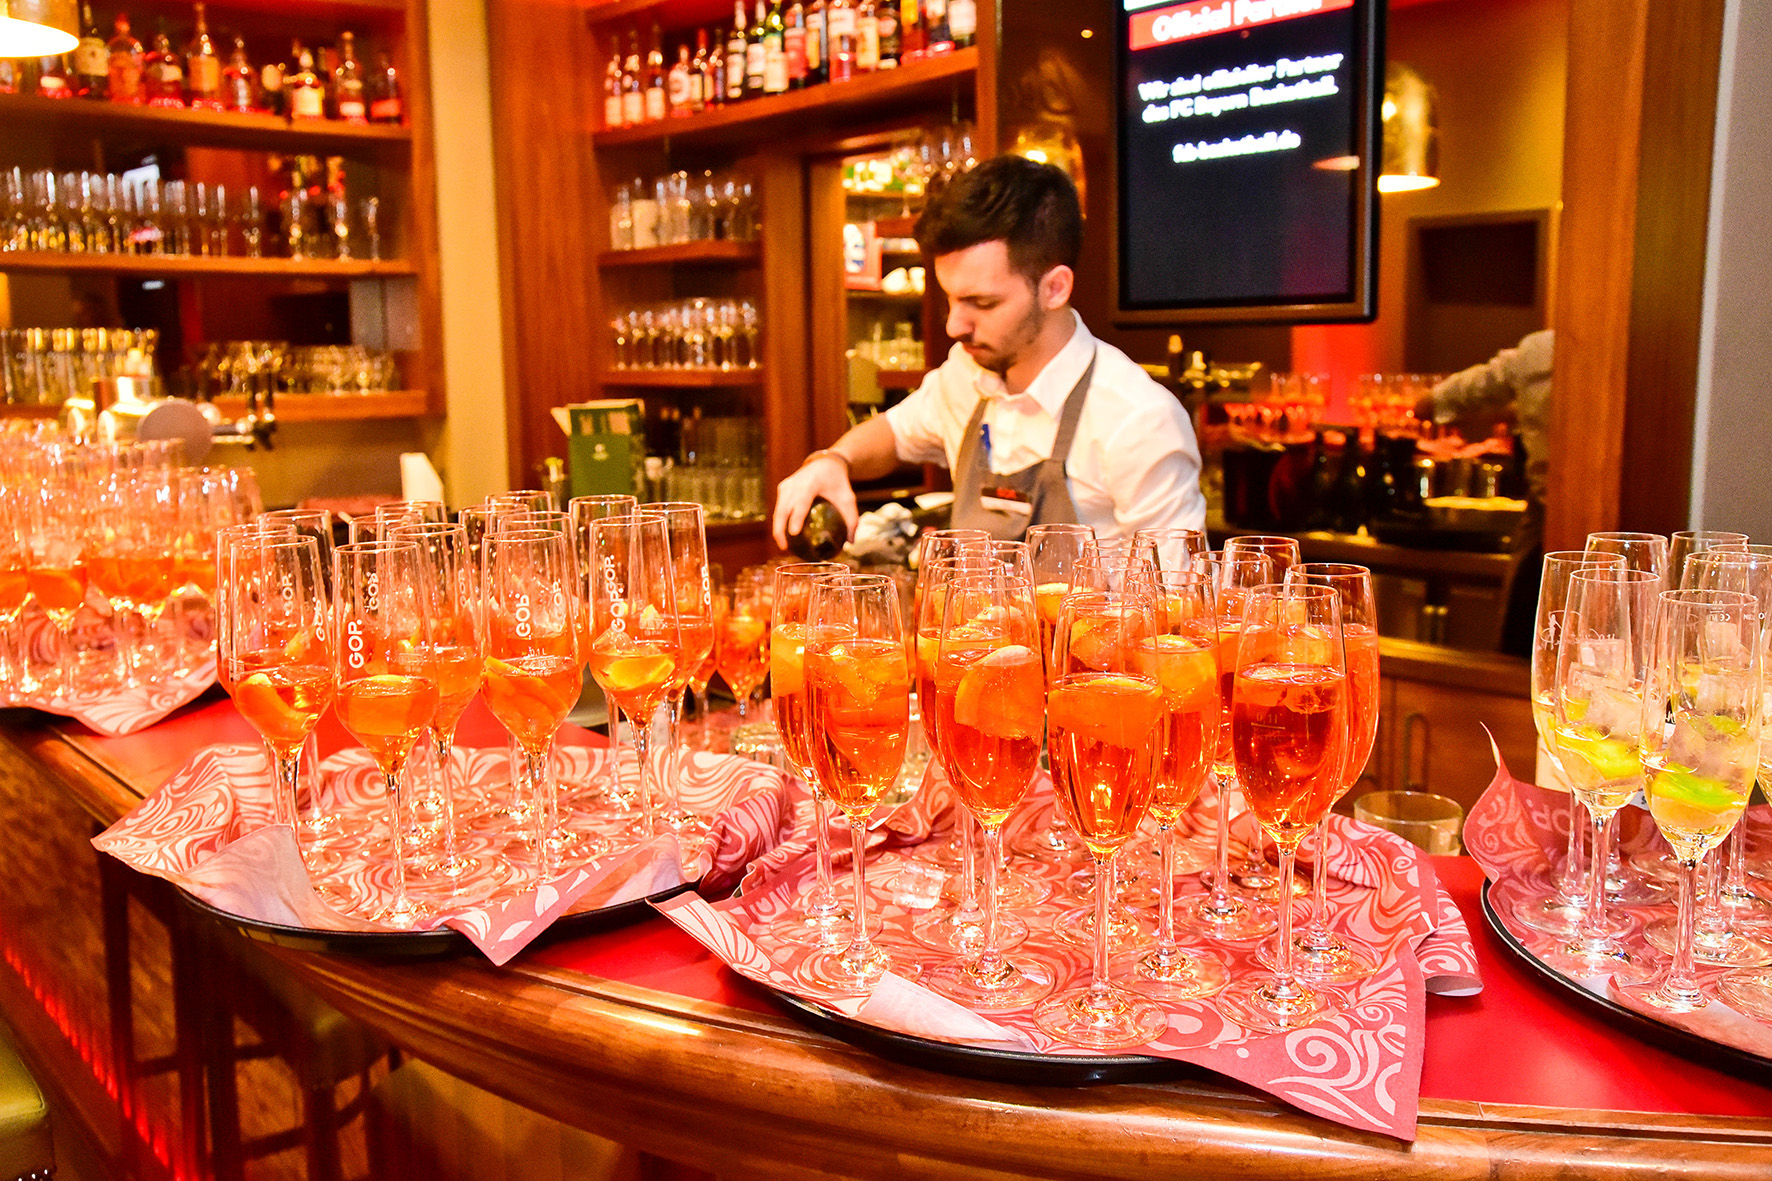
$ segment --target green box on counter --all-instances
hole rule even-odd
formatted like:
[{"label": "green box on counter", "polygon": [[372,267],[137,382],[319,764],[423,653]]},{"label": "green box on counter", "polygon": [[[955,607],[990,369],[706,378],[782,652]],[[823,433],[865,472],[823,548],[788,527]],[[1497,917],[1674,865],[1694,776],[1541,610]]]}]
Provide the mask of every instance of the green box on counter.
[{"label": "green box on counter", "polygon": [[570,487],[573,496],[635,494],[642,485],[646,455],[644,402],[636,398],[578,403],[557,408],[554,415],[568,434]]}]

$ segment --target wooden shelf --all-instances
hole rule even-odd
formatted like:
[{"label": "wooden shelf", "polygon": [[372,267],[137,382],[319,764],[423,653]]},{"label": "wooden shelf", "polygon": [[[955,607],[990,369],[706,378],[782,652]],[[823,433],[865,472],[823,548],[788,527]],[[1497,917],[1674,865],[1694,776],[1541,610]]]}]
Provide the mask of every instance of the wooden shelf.
[{"label": "wooden shelf", "polygon": [[[426,393],[420,389],[365,393],[313,394],[283,394],[276,397],[274,403],[275,419],[281,423],[296,423],[406,418],[424,416],[430,412]],[[245,399],[235,395],[215,398],[215,406],[225,418],[237,418],[246,412]]]},{"label": "wooden shelf", "polygon": [[151,277],[208,276],[311,278],[340,278],[405,276],[417,273],[412,263],[394,260],[371,261],[365,260],[254,258],[231,256],[143,255],[13,251],[0,253],[0,272],[108,274]]},{"label": "wooden shelf", "polygon": [[879,369],[876,374],[876,383],[882,391],[914,390],[920,387],[927,374],[927,370],[895,370]]},{"label": "wooden shelf", "polygon": [[58,405],[14,404],[0,404],[0,420],[13,419],[50,419],[58,417],[62,408]]},{"label": "wooden shelf", "polygon": [[661,143],[714,143],[735,146],[783,135],[798,135],[830,125],[851,124],[869,117],[903,117],[909,109],[947,99],[958,84],[971,84],[980,57],[976,46],[888,70],[863,75],[848,81],[822,84],[784,94],[742,101],[683,118],[662,120],[635,128],[592,129],[596,147]]},{"label": "wooden shelf", "polygon": [[925,295],[914,291],[900,293],[850,288],[845,288],[846,297],[880,302],[895,303],[908,306],[923,304]]},{"label": "wooden shelf", "polygon": [[598,257],[598,266],[605,268],[664,265],[678,263],[719,265],[755,265],[761,257],[761,243],[757,241],[706,240],[685,243],[635,249],[602,251]]},{"label": "wooden shelf", "polygon": [[240,147],[263,151],[315,151],[327,149],[348,153],[353,147],[410,147],[412,136],[409,127],[316,120],[292,121],[272,115],[161,108],[79,99],[51,99],[30,95],[0,94],[0,124],[11,126],[35,124],[156,142]]},{"label": "wooden shelf", "polygon": [[760,384],[762,380],[762,369],[726,370],[661,369],[657,370],[606,370],[601,379],[603,385],[610,386],[699,389],[749,386]]}]

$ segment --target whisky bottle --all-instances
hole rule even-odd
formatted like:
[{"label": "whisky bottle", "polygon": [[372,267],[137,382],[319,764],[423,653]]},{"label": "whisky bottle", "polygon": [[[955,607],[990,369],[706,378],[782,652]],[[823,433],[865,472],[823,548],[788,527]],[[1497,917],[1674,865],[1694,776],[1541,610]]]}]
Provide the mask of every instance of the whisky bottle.
[{"label": "whisky bottle", "polygon": [[181,110],[184,105],[184,70],[178,54],[172,47],[163,25],[155,36],[152,49],[143,59],[144,83],[147,105]]},{"label": "whisky bottle", "polygon": [[366,123],[369,116],[365,95],[365,85],[360,65],[355,56],[353,32],[341,32],[338,50],[339,60],[332,72],[333,83],[332,90],[335,119],[355,123]]},{"label": "whisky bottle", "polygon": [[737,101],[745,97],[745,81],[747,46],[745,33],[746,23],[743,0],[734,0],[734,22],[727,41],[725,57],[725,83],[724,94],[727,101]]},{"label": "whisky bottle", "polygon": [[954,48],[948,14],[948,0],[924,0],[925,51],[930,55],[951,52]]},{"label": "whisky bottle", "polygon": [[243,38],[236,36],[229,59],[223,69],[221,103],[223,109],[241,113],[251,112],[258,109],[254,72],[247,59]]},{"label": "whisky bottle", "polygon": [[900,62],[907,64],[925,56],[925,39],[919,0],[901,0],[899,16],[900,50]]},{"label": "whisky bottle", "polygon": [[694,113],[692,77],[700,77],[692,69],[689,47],[680,43],[678,57],[668,74],[666,99],[668,116],[676,118],[686,117]]},{"label": "whisky bottle", "polygon": [[402,85],[396,68],[386,50],[378,51],[376,68],[367,79],[368,115],[370,122],[399,125],[404,119],[404,99]]},{"label": "whisky bottle", "polygon": [[667,74],[664,59],[659,24],[653,23],[646,61],[645,88],[644,95],[645,121],[650,122],[662,121],[666,116],[668,108],[667,95]]},{"label": "whisky bottle", "polygon": [[704,69],[703,90],[706,108],[723,106],[726,100],[726,58],[725,45],[727,38],[724,31],[715,26],[711,36],[711,42]]},{"label": "whisky bottle", "polygon": [[764,92],[768,94],[785,93],[788,88],[788,76],[785,43],[785,25],[780,0],[775,0],[765,19],[763,43],[764,47]]},{"label": "whisky bottle", "polygon": [[118,13],[114,23],[114,35],[107,44],[108,97],[110,101],[137,104],[145,102],[143,46],[132,35],[130,21],[126,14]]},{"label": "whisky bottle", "polygon": [[69,79],[61,56],[46,56],[38,60],[38,65],[35,92],[39,97],[59,99],[73,97],[73,87]]},{"label": "whisky bottle", "polygon": [[870,73],[876,70],[879,64],[879,45],[876,0],[858,0],[856,11],[856,46],[854,68],[857,73]]},{"label": "whisky bottle", "polygon": [[746,35],[745,80],[745,93],[747,97],[755,97],[764,93],[766,65],[765,29],[766,19],[764,0],[755,0],[755,18]]},{"label": "whisky bottle", "polygon": [[90,4],[83,1],[81,8],[82,37],[72,52],[72,76],[74,92],[77,97],[99,100],[108,97],[108,53],[105,41],[93,19]]},{"label": "whisky bottle", "polygon": [[285,78],[286,101],[288,114],[291,119],[325,119],[325,88],[315,70],[312,52],[296,43],[295,48],[296,70]]},{"label": "whisky bottle", "polygon": [[185,50],[186,87],[190,106],[194,109],[222,110],[222,62],[207,28],[206,4],[199,2],[193,5],[195,17],[195,31]]}]

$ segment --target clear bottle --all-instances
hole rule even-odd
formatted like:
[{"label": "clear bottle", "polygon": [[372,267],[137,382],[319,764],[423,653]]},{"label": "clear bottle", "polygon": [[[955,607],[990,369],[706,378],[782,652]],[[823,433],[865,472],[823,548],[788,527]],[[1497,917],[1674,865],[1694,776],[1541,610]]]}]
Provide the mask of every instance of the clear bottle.
[{"label": "clear bottle", "polygon": [[647,122],[656,122],[666,118],[668,109],[667,92],[667,77],[659,25],[654,21],[646,61],[644,100],[644,117]]},{"label": "clear bottle", "polygon": [[405,118],[403,88],[397,70],[388,51],[378,51],[376,68],[367,80],[368,115],[370,122],[397,125],[403,123]]},{"label": "clear bottle", "polygon": [[826,28],[827,21],[825,0],[810,0],[806,10],[806,85],[812,85],[824,82],[828,77],[828,40]]},{"label": "clear bottle", "polygon": [[785,42],[785,23],[780,0],[775,0],[765,19],[764,32],[764,92],[770,94],[786,93],[788,87],[788,77]]},{"label": "clear bottle", "polygon": [[102,100],[108,96],[108,52],[104,38],[94,20],[89,2],[83,0],[81,7],[82,37],[71,54],[73,91],[77,97]]},{"label": "clear bottle", "polygon": [[689,47],[685,44],[680,44],[678,58],[668,74],[667,95],[668,116],[676,118],[686,117],[694,113],[694,86],[691,79],[699,77],[692,65]]},{"label": "clear bottle", "polygon": [[313,54],[299,43],[295,46],[296,71],[285,80],[288,114],[291,119],[325,119],[325,88],[314,68]]},{"label": "clear bottle", "polygon": [[151,106],[184,109],[184,70],[178,52],[173,49],[163,25],[155,36],[152,49],[143,59],[144,82],[147,104]]},{"label": "clear bottle", "polygon": [[332,92],[335,118],[346,122],[363,123],[369,121],[363,73],[355,55],[353,32],[345,31],[340,36],[338,50],[339,60],[332,72]]},{"label": "clear bottle", "polygon": [[118,13],[114,23],[114,35],[107,44],[108,97],[110,101],[142,105],[146,100],[144,77],[144,57],[142,44],[133,37],[128,14]]},{"label": "clear bottle", "polygon": [[207,28],[206,5],[199,1],[193,5],[195,24],[193,36],[185,48],[186,88],[190,106],[194,109],[222,110],[222,61]]},{"label": "clear bottle", "polygon": [[856,37],[855,72],[860,73],[870,73],[879,68],[879,44],[876,0],[859,0],[856,10]]},{"label": "clear bottle", "polygon": [[755,18],[746,35],[745,79],[744,86],[746,97],[754,97],[765,93],[766,56],[765,35],[766,14],[764,0],[755,0]]},{"label": "clear bottle", "polygon": [[856,72],[857,12],[853,0],[828,0],[826,8],[829,80],[833,82],[850,80]]},{"label": "clear bottle", "polygon": [[639,126],[645,122],[645,103],[642,67],[637,28],[632,28],[630,32],[628,53],[624,61],[622,81],[622,126]]},{"label": "clear bottle", "polygon": [[236,35],[231,53],[223,69],[221,93],[221,105],[223,109],[243,113],[259,109],[256,91],[256,73],[248,61],[243,38]]}]

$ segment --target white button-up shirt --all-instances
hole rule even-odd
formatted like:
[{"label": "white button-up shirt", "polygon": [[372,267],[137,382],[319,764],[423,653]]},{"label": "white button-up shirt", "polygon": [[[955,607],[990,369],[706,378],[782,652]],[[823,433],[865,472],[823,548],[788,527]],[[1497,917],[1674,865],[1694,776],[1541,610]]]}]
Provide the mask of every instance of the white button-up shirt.
[{"label": "white button-up shirt", "polygon": [[1203,528],[1207,508],[1199,485],[1200,457],[1191,424],[1181,403],[1119,349],[1095,339],[1074,311],[1075,329],[1070,339],[1020,394],[1009,394],[1000,376],[978,365],[959,343],[954,345],[945,363],[927,375],[920,388],[886,412],[902,462],[940,464],[956,469],[966,427],[980,397],[989,400],[982,420],[989,430],[989,470],[997,474],[1014,473],[1050,457],[1064,403],[1094,356],[1095,368],[1066,465],[1066,483],[1079,523],[1090,525],[1102,540],[1129,538],[1138,528]]}]

